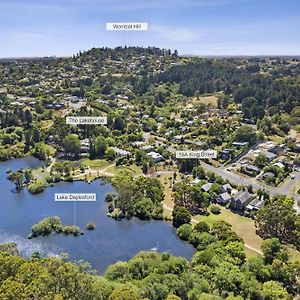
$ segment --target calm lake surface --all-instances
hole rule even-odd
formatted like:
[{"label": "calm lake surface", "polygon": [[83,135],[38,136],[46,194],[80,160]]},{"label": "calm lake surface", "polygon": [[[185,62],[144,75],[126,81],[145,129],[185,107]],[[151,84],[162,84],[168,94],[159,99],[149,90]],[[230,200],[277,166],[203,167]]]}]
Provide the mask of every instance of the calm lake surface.
[{"label": "calm lake surface", "polygon": [[[32,158],[24,158],[0,163],[0,243],[16,242],[21,255],[28,257],[37,250],[44,256],[58,255],[63,252],[67,252],[70,259],[82,259],[88,261],[99,273],[103,273],[108,265],[120,260],[127,260],[142,250],[150,250],[156,246],[159,252],[168,251],[174,255],[179,255],[190,259],[194,252],[193,246],[177,238],[175,231],[170,222],[156,221],[141,221],[137,219],[117,221],[106,216],[107,211],[106,204],[104,200],[106,193],[114,190],[111,184],[101,184],[101,181],[97,180],[90,184],[83,182],[68,183],[64,182],[58,184],[54,187],[48,187],[45,192],[37,195],[32,195],[26,189],[16,194],[14,184],[8,180],[5,172],[8,168],[15,171],[21,168],[34,168],[42,164],[39,160]],[[31,226],[47,216],[59,216],[65,225],[71,225],[75,222],[86,234],[77,237],[52,234],[47,237],[41,237],[30,240],[26,238],[30,231]],[[97,202],[54,202],[54,193],[97,193]],[[91,221],[96,224],[96,231],[87,231],[84,226]]]}]

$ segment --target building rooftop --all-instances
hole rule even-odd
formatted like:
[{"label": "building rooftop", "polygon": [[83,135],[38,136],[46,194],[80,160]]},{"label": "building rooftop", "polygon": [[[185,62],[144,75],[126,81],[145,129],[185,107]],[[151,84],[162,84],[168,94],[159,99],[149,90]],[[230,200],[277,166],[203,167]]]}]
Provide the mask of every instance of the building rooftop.
[{"label": "building rooftop", "polygon": [[206,192],[208,192],[210,189],[212,185],[212,183],[208,183],[204,184],[202,187],[201,185],[201,189],[205,191]]},{"label": "building rooftop", "polygon": [[241,203],[244,203],[248,201],[251,196],[249,192],[247,191],[240,191],[234,195],[234,199],[236,200],[240,200]]}]

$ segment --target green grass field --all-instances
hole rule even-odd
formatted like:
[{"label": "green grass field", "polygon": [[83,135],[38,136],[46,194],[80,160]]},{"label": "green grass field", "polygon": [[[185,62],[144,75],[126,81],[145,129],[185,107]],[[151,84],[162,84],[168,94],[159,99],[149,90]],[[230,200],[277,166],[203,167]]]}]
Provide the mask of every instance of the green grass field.
[{"label": "green grass field", "polygon": [[136,175],[142,174],[142,171],[140,167],[136,165],[132,165],[130,166],[119,166],[121,167],[112,166],[107,169],[107,173],[110,173],[115,174],[120,170],[127,170],[131,172],[133,176]]},{"label": "green grass field", "polygon": [[44,179],[49,176],[50,176],[50,173],[40,167],[40,168],[37,169],[33,169],[32,172],[33,176],[39,180],[40,179]]},{"label": "green grass field", "polygon": [[86,167],[90,167],[92,169],[99,170],[97,169],[102,169],[108,167],[111,163],[107,161],[100,159],[93,160],[87,159],[82,159],[81,161],[80,159],[80,164]]},{"label": "green grass field", "polygon": [[56,149],[53,147],[49,145],[45,144],[45,146],[44,146],[47,151],[49,152],[50,156],[54,156],[56,152]]},{"label": "green grass field", "polygon": [[[204,221],[211,225],[217,221],[224,220],[232,225],[232,230],[238,234],[244,241],[246,245],[249,245],[259,251],[261,250],[261,246],[263,239],[259,237],[256,233],[256,229],[253,220],[249,218],[236,214],[225,208],[221,206],[218,206],[221,208],[221,212],[218,216],[211,213],[209,216],[196,216],[195,219],[199,221]],[[252,250],[251,249],[251,253],[257,254],[258,253]]]},{"label": "green grass field", "polygon": [[[217,221],[224,220],[232,225],[232,230],[235,232],[243,239],[246,246],[245,249],[247,257],[256,256],[260,254],[249,247],[253,247],[254,248],[261,252],[261,246],[263,242],[262,238],[256,234],[256,230],[253,219],[251,219],[232,212],[228,209],[221,206],[219,206],[221,209],[221,214],[217,215],[212,214],[212,213],[208,216],[204,216],[200,215],[193,217],[198,221],[204,221],[211,225]],[[288,246],[288,252],[292,260],[300,260],[300,252],[296,250],[293,246]]]}]

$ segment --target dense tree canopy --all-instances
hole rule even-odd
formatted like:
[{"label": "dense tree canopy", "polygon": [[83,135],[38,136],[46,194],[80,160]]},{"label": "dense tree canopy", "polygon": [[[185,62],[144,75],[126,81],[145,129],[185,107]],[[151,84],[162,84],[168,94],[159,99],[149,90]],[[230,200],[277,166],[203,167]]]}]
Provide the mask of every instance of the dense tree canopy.
[{"label": "dense tree canopy", "polygon": [[300,268],[299,262],[290,261],[283,247],[277,239],[266,240],[263,246],[263,257],[257,256],[246,260],[243,244],[240,240],[231,230],[230,226],[222,221],[209,227],[202,223],[194,228],[190,225],[182,225],[178,230],[179,237],[184,231],[190,243],[194,243],[198,250],[190,262],[184,258],[172,256],[168,253],[144,252],[139,253],[127,262],[121,261],[109,266],[105,272],[104,276],[97,276],[87,263],[79,262],[72,263],[56,257],[42,258],[35,253],[29,260],[16,256],[15,245],[5,245],[0,247],[0,277],[0,299],[33,299],[115,300],[146,300],[163,300],[236,299],[264,299],[277,300],[284,299],[288,300],[299,294],[300,290],[299,280]]},{"label": "dense tree canopy", "polygon": [[255,222],[261,236],[266,237],[264,238],[276,237],[282,241],[295,244],[299,248],[300,225],[299,216],[297,216],[292,204],[294,203],[286,198],[284,199],[274,200],[268,204],[258,212]]}]

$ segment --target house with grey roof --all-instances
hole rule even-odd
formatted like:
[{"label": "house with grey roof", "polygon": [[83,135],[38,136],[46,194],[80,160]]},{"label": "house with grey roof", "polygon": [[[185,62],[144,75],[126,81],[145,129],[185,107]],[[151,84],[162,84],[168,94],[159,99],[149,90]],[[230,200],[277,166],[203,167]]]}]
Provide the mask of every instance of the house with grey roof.
[{"label": "house with grey roof", "polygon": [[249,164],[246,165],[242,167],[241,168],[242,171],[248,175],[253,176],[255,176],[259,174],[261,170],[257,167],[253,165]]},{"label": "house with grey roof", "polygon": [[263,174],[262,174],[261,178],[264,180],[268,177],[275,177],[275,175],[271,172],[267,172]]},{"label": "house with grey roof", "polygon": [[193,185],[195,185],[201,182],[202,181],[198,178],[196,178],[190,183]]},{"label": "house with grey roof", "polygon": [[230,193],[231,193],[233,189],[231,185],[228,183],[227,184],[223,184],[220,188],[223,193],[227,193],[225,192]]},{"label": "house with grey roof", "polygon": [[242,142],[236,141],[232,143],[232,147],[233,146],[239,149],[240,148],[244,147],[249,145],[249,142]]},{"label": "house with grey roof", "polygon": [[208,184],[203,184],[205,185],[201,186],[201,190],[205,191],[206,192],[207,192],[211,189],[212,185],[212,183],[206,183]]},{"label": "house with grey roof", "polygon": [[240,191],[234,195],[231,200],[230,207],[233,209],[240,210],[244,210],[249,203],[253,200],[253,196],[247,191]]},{"label": "house with grey roof", "polygon": [[275,159],[277,155],[271,152],[267,151],[263,152],[263,153],[270,163],[273,159]]},{"label": "house with grey roof", "polygon": [[232,198],[232,197],[228,192],[224,192],[226,193],[223,193],[219,195],[218,195],[217,199],[216,199],[218,203],[222,204],[226,204],[230,202],[231,202]]},{"label": "house with grey roof", "polygon": [[285,165],[284,164],[280,162],[276,162],[275,164],[274,162],[274,166],[276,166],[282,169],[285,169]]},{"label": "house with grey roof", "polygon": [[253,211],[257,211],[263,207],[265,202],[265,200],[262,196],[261,198],[257,197],[246,206],[246,210],[250,212]]}]

